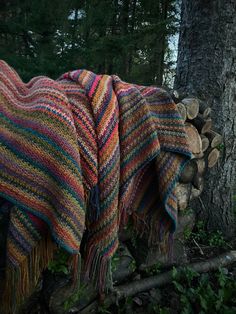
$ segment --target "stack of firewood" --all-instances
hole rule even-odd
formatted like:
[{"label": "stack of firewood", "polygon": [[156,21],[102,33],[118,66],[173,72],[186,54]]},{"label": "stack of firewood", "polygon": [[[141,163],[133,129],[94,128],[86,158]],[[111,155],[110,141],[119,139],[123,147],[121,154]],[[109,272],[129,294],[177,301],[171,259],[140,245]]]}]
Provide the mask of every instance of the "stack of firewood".
[{"label": "stack of firewood", "polygon": [[178,201],[178,207],[180,211],[187,208],[190,200],[199,197],[203,190],[204,179],[204,175],[208,169],[215,166],[220,156],[220,148],[222,144],[222,136],[212,129],[211,108],[207,106],[203,102],[196,98],[191,98],[189,97],[181,99],[177,91],[173,91],[172,96],[177,104],[178,109],[185,123],[186,130],[189,140],[189,144],[194,157],[187,165],[184,170],[176,187],[176,193]]}]

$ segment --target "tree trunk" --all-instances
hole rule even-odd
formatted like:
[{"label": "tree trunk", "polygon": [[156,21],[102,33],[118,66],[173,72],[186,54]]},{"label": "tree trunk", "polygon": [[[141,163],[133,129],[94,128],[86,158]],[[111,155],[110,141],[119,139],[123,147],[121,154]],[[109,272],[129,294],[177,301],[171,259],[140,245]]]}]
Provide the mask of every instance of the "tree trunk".
[{"label": "tree trunk", "polygon": [[215,129],[223,136],[223,149],[217,165],[207,173],[204,191],[201,198],[202,202],[193,205],[203,212],[209,229],[218,229],[228,236],[233,236],[235,229],[234,213],[235,211],[235,202],[236,170],[236,4],[235,0],[217,0],[207,1],[203,0],[195,1],[182,0],[182,6],[181,27],[180,31],[179,50],[175,88],[187,94],[196,96],[205,102],[212,110],[211,114]]}]

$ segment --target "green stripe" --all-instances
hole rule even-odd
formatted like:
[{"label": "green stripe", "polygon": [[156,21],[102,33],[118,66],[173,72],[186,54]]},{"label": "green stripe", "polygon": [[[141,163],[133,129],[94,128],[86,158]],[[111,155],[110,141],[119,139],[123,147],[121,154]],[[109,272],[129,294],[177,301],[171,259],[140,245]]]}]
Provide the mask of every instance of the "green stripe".
[{"label": "green stripe", "polygon": [[[51,169],[46,168],[34,159],[26,154],[19,151],[14,147],[11,144],[7,143],[5,139],[3,137],[2,142],[3,144],[20,159],[26,162],[26,161],[36,168],[41,170],[46,176],[51,178],[57,185],[57,186],[61,187],[74,197],[79,203],[82,208],[84,208],[84,205],[81,199],[77,193],[73,190],[72,186],[68,185],[65,181],[62,181],[60,177],[49,170]],[[77,181],[79,178],[82,186],[82,180],[78,177]],[[1,133],[0,135],[0,140],[1,138]],[[37,182],[37,177],[36,180]]]},{"label": "green stripe", "polygon": [[[50,138],[45,135],[44,135],[33,129],[24,127],[14,122],[2,114],[0,112],[0,118],[5,120],[6,124],[11,125],[13,128],[14,129],[18,131],[18,134],[25,132],[26,135],[27,133],[27,132],[35,136],[36,139],[37,137],[42,139],[42,141],[41,143],[47,142],[50,146],[63,155],[75,165],[78,169],[77,169],[81,175],[81,170],[79,166],[78,168],[78,163],[64,150],[60,149],[62,148],[55,143],[57,142],[52,141]],[[10,127],[7,129],[11,130],[12,128]],[[31,141],[31,138],[29,138],[29,141]]]},{"label": "green stripe", "polygon": [[155,132],[152,133],[147,140],[143,142],[139,145],[137,145],[135,150],[133,150],[128,154],[126,154],[126,159],[121,164],[121,168],[126,166],[132,159],[142,152],[142,150],[156,138],[157,138],[157,133]]}]

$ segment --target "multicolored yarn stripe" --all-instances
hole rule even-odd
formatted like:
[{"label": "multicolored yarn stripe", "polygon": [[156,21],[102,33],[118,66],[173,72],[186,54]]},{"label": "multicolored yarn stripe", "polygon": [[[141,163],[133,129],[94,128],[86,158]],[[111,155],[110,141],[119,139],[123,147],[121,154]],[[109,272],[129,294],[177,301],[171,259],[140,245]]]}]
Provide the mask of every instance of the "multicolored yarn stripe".
[{"label": "multicolored yarn stripe", "polygon": [[[183,123],[172,100],[164,90],[154,87],[139,86],[123,82],[116,76],[98,75],[86,70],[68,72],[55,81],[45,77],[38,77],[25,84],[7,64],[1,61],[0,66],[0,195],[3,202],[11,204],[8,208],[10,220],[7,232],[5,294],[9,294],[10,280],[18,278],[18,286],[17,298],[22,300],[29,294],[30,288],[36,283],[41,271],[51,258],[52,246],[50,239],[73,255],[76,262],[80,251],[80,243],[86,228],[86,239],[84,257],[84,268],[85,276],[94,279],[100,292],[108,288],[111,281],[110,260],[117,248],[119,228],[126,223],[126,217],[132,215],[137,230],[141,233],[148,233],[150,243],[160,242],[175,230],[177,218],[177,205],[173,189],[183,167],[191,157]],[[17,309],[12,305],[15,296],[8,296],[3,313],[13,313]]]}]

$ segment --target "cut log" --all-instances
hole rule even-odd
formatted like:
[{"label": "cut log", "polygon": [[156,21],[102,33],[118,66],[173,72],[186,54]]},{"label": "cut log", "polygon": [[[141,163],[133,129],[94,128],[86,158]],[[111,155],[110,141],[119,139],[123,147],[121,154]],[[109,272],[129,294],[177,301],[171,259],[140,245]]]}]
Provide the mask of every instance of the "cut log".
[{"label": "cut log", "polygon": [[171,96],[175,102],[178,102],[180,98],[179,92],[176,90],[171,90]]},{"label": "cut log", "polygon": [[198,159],[194,159],[194,161],[197,167],[197,173],[201,176],[203,176],[205,172],[206,168],[206,163],[204,159],[205,158],[202,158]]},{"label": "cut log", "polygon": [[180,183],[191,183],[198,170],[196,162],[194,160],[190,160],[187,164],[182,172],[180,177],[179,180]]},{"label": "cut log", "polygon": [[212,126],[212,120],[210,118],[204,119],[202,115],[200,114],[198,114],[198,115],[192,122],[195,127],[196,127],[200,134],[204,134],[210,130]]},{"label": "cut log", "polygon": [[209,107],[208,106],[205,102],[200,101],[199,104],[199,111],[202,115],[204,119],[208,118],[210,116],[211,112],[211,108]]},{"label": "cut log", "polygon": [[181,212],[181,210],[185,210],[188,206],[189,201],[191,192],[192,185],[191,183],[187,184],[183,184],[179,183],[176,185],[175,192],[177,199],[178,208]]},{"label": "cut log", "polygon": [[196,118],[199,112],[199,103],[198,99],[194,98],[185,98],[181,101],[186,107],[187,113],[187,117],[190,121],[191,120],[195,118]]},{"label": "cut log", "polygon": [[194,176],[193,181],[193,186],[199,190],[203,189],[203,185],[204,181],[202,176],[198,175],[200,174],[198,173]]},{"label": "cut log", "polygon": [[197,129],[191,124],[187,122],[186,124],[185,122],[185,129],[188,137],[190,149],[193,154],[198,154],[202,153],[202,141],[199,134]]},{"label": "cut log", "polygon": [[202,142],[202,152],[205,152],[208,148],[210,144],[210,142],[208,138],[208,137],[203,134],[200,135]]},{"label": "cut log", "polygon": [[177,103],[177,108],[183,120],[186,121],[187,115],[187,111],[185,105],[181,103]]},{"label": "cut log", "polygon": [[209,131],[205,133],[206,137],[209,139],[210,145],[213,148],[215,148],[222,143],[223,139],[221,135],[212,130],[209,130]]},{"label": "cut log", "polygon": [[219,150],[217,148],[213,148],[209,153],[207,157],[207,162],[208,168],[210,168],[214,167],[217,162],[219,158],[220,154]]},{"label": "cut log", "polygon": [[186,94],[182,94],[184,93],[179,90],[173,90],[173,89],[169,91],[170,94],[175,103],[177,103],[181,101],[181,99],[185,98],[186,96]]},{"label": "cut log", "polygon": [[209,107],[207,108],[202,112],[203,118],[208,118],[210,116],[211,112],[211,108]]},{"label": "cut log", "polygon": [[203,190],[203,184],[201,188],[202,189],[198,189],[193,186],[191,190],[190,201],[199,197],[201,194]]}]

